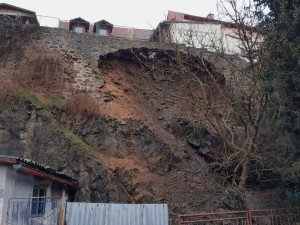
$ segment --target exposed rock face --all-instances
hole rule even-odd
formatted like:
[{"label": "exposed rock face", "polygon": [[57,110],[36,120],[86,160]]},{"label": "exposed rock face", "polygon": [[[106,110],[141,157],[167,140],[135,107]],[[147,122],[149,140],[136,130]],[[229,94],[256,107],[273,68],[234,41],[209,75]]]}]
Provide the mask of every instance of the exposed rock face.
[{"label": "exposed rock face", "polygon": [[[216,183],[206,166],[204,161],[187,146],[179,153],[173,153],[169,145],[163,141],[152,131],[140,121],[127,121],[124,125],[113,119],[100,118],[93,121],[80,118],[73,120],[67,119],[64,113],[53,111],[50,118],[42,109],[35,106],[30,102],[23,99],[8,105],[0,105],[0,154],[20,156],[34,160],[56,168],[78,179],[80,189],[76,192],[75,201],[138,203],[153,203],[166,202],[170,204],[171,215],[187,212],[203,210],[212,210],[216,207],[229,207],[222,203],[227,194],[222,190],[222,186]],[[69,128],[77,137],[71,139],[65,127]],[[77,142],[77,138],[84,141],[84,143]],[[197,174],[191,174],[191,171],[197,171]]]},{"label": "exposed rock face", "polygon": [[[177,214],[208,211],[246,209],[247,205],[241,193],[212,171],[207,162],[212,160],[212,155],[218,153],[221,143],[205,123],[201,123],[201,119],[190,102],[191,97],[182,83],[177,80],[170,81],[162,74],[150,74],[142,67],[135,63],[112,55],[105,57],[105,53],[132,47],[146,47],[156,49],[163,49],[169,47],[161,44],[129,41],[75,34],[59,29],[42,28],[40,36],[34,37],[33,46],[29,46],[23,60],[16,63],[15,67],[9,67],[0,72],[0,79],[11,80],[16,69],[26,73],[26,61],[38,51],[40,55],[50,53],[57,54],[63,67],[64,88],[59,96],[63,100],[71,98],[74,94],[84,92],[95,98],[100,105],[100,112],[98,116],[88,117],[81,115],[71,116],[61,107],[48,108],[31,97],[21,97],[11,102],[0,105],[0,154],[20,156],[34,160],[56,168],[78,179],[80,188],[75,195],[75,201],[136,203],[169,203],[171,218],[171,224],[175,224]],[[52,96],[51,90],[45,90],[45,84],[38,84],[44,98]],[[97,68],[99,55],[104,55],[101,59],[103,67]],[[194,95],[199,94],[194,86]],[[220,82],[223,82],[223,77],[219,74]],[[255,201],[251,197],[251,205]],[[155,58],[151,53],[148,57]]]}]

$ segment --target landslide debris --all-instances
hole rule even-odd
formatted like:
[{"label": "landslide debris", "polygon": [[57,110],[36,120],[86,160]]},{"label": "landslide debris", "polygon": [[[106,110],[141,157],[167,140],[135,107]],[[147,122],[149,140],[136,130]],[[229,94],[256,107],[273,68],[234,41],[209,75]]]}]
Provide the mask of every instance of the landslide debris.
[{"label": "landslide debris", "polygon": [[[247,198],[212,169],[208,162],[213,161],[222,144],[210,128],[206,125],[190,100],[194,96],[201,96],[196,86],[192,86],[192,92],[187,92],[186,86],[170,73],[169,69],[175,62],[176,53],[169,51],[161,51],[157,49],[126,49],[100,56],[98,73],[88,77],[88,83],[99,83],[98,75],[101,71],[101,85],[97,85],[91,92],[76,85],[83,82],[83,75],[77,68],[83,69],[86,64],[58,52],[45,52],[37,49],[29,48],[24,57],[13,66],[5,67],[5,77],[1,75],[0,79],[12,81],[16,78],[16,74],[28,75],[27,87],[18,78],[16,84],[26,93],[0,106],[0,154],[16,155],[34,160],[54,167],[78,179],[80,188],[74,197],[76,201],[134,203],[168,203],[171,217],[171,224],[176,224],[177,214],[225,210],[247,209]],[[187,53],[180,53],[185,55],[191,70],[199,70],[199,77],[205,82],[211,82],[206,72],[197,67],[197,61]],[[216,80],[221,83],[225,82],[224,76],[215,70],[214,66],[207,61],[207,65]],[[44,56],[44,64],[36,65],[38,58],[31,57],[37,52]],[[164,70],[156,70],[155,65],[158,61]],[[56,76],[47,76],[47,71],[54,72]],[[52,83],[59,84],[58,88],[52,88]],[[264,198],[273,198],[264,194]]]}]

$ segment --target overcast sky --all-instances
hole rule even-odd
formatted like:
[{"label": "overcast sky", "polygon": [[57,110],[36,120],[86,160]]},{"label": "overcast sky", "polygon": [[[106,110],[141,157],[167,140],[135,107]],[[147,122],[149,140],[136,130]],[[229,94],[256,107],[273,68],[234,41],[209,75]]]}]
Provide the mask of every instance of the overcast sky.
[{"label": "overcast sky", "polygon": [[[84,0],[80,1],[60,0],[7,0],[3,2],[34,11],[38,15],[57,17],[63,20],[69,20],[77,17],[81,17],[86,20],[92,23],[104,19],[115,25],[139,28],[151,29],[156,27],[160,21],[164,21],[169,10],[205,17],[210,13],[217,14],[216,5],[216,0],[109,0],[111,1],[103,0]],[[39,18],[41,25],[48,24],[54,26],[57,24],[57,19],[47,19],[43,17]]]}]

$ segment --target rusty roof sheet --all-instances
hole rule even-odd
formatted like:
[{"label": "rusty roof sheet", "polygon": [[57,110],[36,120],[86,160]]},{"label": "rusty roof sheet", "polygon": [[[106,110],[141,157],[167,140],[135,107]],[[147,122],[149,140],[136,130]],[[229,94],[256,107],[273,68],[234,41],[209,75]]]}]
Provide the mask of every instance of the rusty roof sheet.
[{"label": "rusty roof sheet", "polygon": [[61,179],[68,181],[72,183],[76,183],[76,180],[70,176],[64,173],[59,171],[56,169],[52,167],[41,164],[32,160],[19,157],[13,156],[0,155],[0,164],[13,164],[11,165],[18,164],[23,164],[30,168],[43,172],[47,174],[52,175]]}]

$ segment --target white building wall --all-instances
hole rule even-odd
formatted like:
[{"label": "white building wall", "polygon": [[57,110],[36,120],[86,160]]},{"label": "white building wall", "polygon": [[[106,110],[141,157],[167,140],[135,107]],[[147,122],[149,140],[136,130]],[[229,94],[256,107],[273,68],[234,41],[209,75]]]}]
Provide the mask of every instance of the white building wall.
[{"label": "white building wall", "polygon": [[[63,221],[64,213],[64,207],[66,204],[67,198],[65,186],[57,183],[53,184],[52,182],[29,174],[21,173],[11,165],[0,165],[0,225],[5,225],[9,224],[18,225],[39,224],[48,225],[53,225],[54,221]],[[46,188],[47,194],[47,199],[48,203],[46,205],[45,215],[40,217],[31,217],[31,203],[34,185]],[[52,203],[51,200],[58,200],[57,204]],[[56,196],[60,198],[51,199],[51,196]]]},{"label": "white building wall", "polygon": [[15,185],[16,187],[14,191],[14,197],[17,198],[30,198],[32,197],[34,182],[34,177],[31,175],[26,174],[22,173],[17,173]]},{"label": "white building wall", "polygon": [[[31,198],[33,188],[34,180],[33,176],[21,173],[17,173],[17,169],[16,171],[12,166],[0,166],[0,190],[2,190],[2,185],[4,188],[4,196],[1,200],[1,196],[0,199],[0,203],[2,200],[2,211],[1,215],[2,217],[1,221],[2,221],[1,225],[6,225],[8,221],[10,214],[9,215],[11,204],[11,200],[14,198],[23,198],[23,202],[25,197],[26,198]],[[0,213],[1,211],[1,205],[0,207]]]},{"label": "white building wall", "polygon": [[3,210],[4,205],[5,189],[6,171],[6,167],[2,166],[0,166],[0,225],[3,225],[3,215],[5,214]]},{"label": "white building wall", "polygon": [[16,172],[13,168],[7,167],[6,166],[6,171],[5,178],[4,183],[5,181],[5,186],[3,202],[3,210],[2,223],[3,225],[6,224],[7,220],[7,213],[9,205],[9,200],[14,194],[15,181],[16,177]]},{"label": "white building wall", "polygon": [[241,54],[242,50],[242,42],[238,39],[233,37],[226,34],[225,33],[224,38],[223,44],[224,42],[224,47],[226,51],[227,54]]},{"label": "white building wall", "polygon": [[234,37],[234,29],[228,28],[223,28],[221,24],[197,23],[173,23],[170,28],[171,40],[172,42],[180,44],[184,44],[189,47],[204,48],[208,49],[210,51],[215,51],[224,52],[228,54],[241,54],[241,40],[238,39],[238,37]]}]

